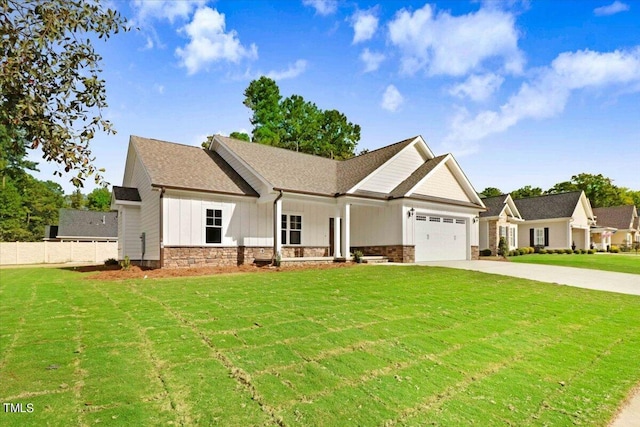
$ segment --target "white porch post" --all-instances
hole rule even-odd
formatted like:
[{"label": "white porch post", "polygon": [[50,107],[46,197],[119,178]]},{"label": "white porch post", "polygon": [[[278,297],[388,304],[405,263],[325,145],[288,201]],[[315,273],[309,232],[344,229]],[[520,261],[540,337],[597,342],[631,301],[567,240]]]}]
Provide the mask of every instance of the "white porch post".
[{"label": "white porch post", "polygon": [[342,254],[345,258],[349,258],[350,252],[350,204],[345,204],[343,211],[343,219],[342,223],[343,227],[343,234],[342,243],[343,245],[342,250]]},{"label": "white porch post", "polygon": [[274,258],[278,253],[282,254],[282,232],[281,234],[282,228],[281,218],[282,214],[282,200],[278,199],[275,203],[274,216],[274,228],[275,232],[274,239],[274,250],[275,248]]},{"label": "white porch post", "polygon": [[341,225],[340,208],[336,206],[336,212],[334,220],[334,258],[341,258],[341,247],[340,243],[341,239],[340,240],[341,234]]},{"label": "white porch post", "polygon": [[585,230],[585,244],[583,249],[589,249],[591,244],[590,235],[590,229],[588,228],[586,229]]}]

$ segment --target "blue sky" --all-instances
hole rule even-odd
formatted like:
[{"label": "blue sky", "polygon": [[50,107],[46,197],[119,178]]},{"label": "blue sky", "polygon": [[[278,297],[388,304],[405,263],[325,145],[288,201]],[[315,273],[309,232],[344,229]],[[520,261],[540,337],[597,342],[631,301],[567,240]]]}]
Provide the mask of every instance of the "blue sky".
[{"label": "blue sky", "polygon": [[[242,104],[243,92],[251,80],[265,74],[275,79],[283,96],[297,94],[325,109],[337,109],[363,128],[357,150],[377,148],[420,134],[437,155],[452,152],[478,192],[491,185],[507,192],[528,184],[546,189],[579,173],[602,173],[619,186],[640,190],[640,3],[629,1],[471,1],[348,1],[314,0],[262,1],[223,0],[215,1],[155,1],[111,2],[136,28],[95,45],[104,58],[103,67],[107,87],[109,108],[103,114],[115,124],[117,136],[97,135],[91,143],[97,166],[107,168],[105,178],[113,185],[121,185],[129,134],[199,146],[208,134],[250,131],[250,111]],[[41,164],[40,179],[52,179],[53,166]],[[73,189],[64,177],[58,179],[68,193]],[[93,189],[93,180],[88,180],[85,192]]]}]

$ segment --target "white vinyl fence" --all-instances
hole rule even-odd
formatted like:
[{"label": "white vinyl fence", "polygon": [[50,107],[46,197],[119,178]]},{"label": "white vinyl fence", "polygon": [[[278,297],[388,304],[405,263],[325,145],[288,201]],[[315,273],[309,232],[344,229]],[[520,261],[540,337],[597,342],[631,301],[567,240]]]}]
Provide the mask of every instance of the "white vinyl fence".
[{"label": "white vinyl fence", "polygon": [[103,263],[106,259],[113,258],[117,259],[117,242],[55,242],[43,241],[41,242],[0,242],[0,265],[40,264],[75,263],[92,263],[99,264]]}]

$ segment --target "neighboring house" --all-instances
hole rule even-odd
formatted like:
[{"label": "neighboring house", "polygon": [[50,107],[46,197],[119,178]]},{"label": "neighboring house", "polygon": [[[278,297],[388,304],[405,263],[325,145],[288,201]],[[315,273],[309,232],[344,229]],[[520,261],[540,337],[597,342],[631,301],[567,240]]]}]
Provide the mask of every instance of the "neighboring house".
[{"label": "neighboring house", "polygon": [[45,227],[45,235],[43,240],[48,241],[69,241],[110,242],[116,242],[118,238],[118,234],[117,211],[105,212],[81,210],[67,209],[59,209],[59,222],[58,226],[50,225]]},{"label": "neighboring house", "polygon": [[635,242],[640,241],[640,230],[638,230],[638,215],[636,207],[632,204],[627,206],[622,206],[598,208],[594,208],[593,211],[596,218],[596,227],[592,228],[591,233],[594,245],[598,249],[607,249],[611,245],[623,245],[630,246]]},{"label": "neighboring house", "polygon": [[518,225],[524,221],[513,200],[509,194],[481,199],[487,208],[485,212],[480,213],[479,230],[479,245],[480,249],[490,249],[493,256],[497,255],[500,237],[505,237],[509,251],[518,247]]},{"label": "neighboring house", "polygon": [[273,259],[278,254],[288,262],[298,259],[329,262],[345,259],[358,249],[366,255],[380,255],[397,262],[447,259],[472,259],[478,256],[478,215],[486,208],[451,154],[435,156],[422,138],[418,136],[342,161],[329,159],[215,135],[208,149],[131,136],[122,187],[114,187],[111,206],[119,212],[120,259],[127,255],[132,260],[156,267],[183,267],[203,265],[234,265],[252,263],[257,259]]},{"label": "neighboring house", "polygon": [[578,249],[590,249],[590,227],[596,222],[589,200],[582,191],[564,193],[513,200],[524,222],[518,228],[518,247],[541,247],[555,249],[565,249],[574,247]]}]

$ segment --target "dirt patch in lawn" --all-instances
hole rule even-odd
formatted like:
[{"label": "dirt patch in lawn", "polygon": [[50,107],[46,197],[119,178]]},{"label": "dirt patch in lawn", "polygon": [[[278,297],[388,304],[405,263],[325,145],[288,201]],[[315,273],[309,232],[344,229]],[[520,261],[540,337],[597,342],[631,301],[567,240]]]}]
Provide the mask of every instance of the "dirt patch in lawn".
[{"label": "dirt patch in lawn", "polygon": [[283,271],[300,270],[319,270],[351,267],[353,263],[335,263],[328,264],[289,266],[283,268],[269,267],[271,266],[259,267],[252,265],[248,265],[224,267],[200,267],[173,269],[158,269],[142,268],[138,266],[132,266],[128,269],[124,270],[119,266],[102,266],[102,265],[79,267],[73,269],[74,271],[83,272],[95,272],[86,279],[95,280],[116,280],[150,278],[160,278],[183,277],[227,274],[248,273],[271,273]]}]

